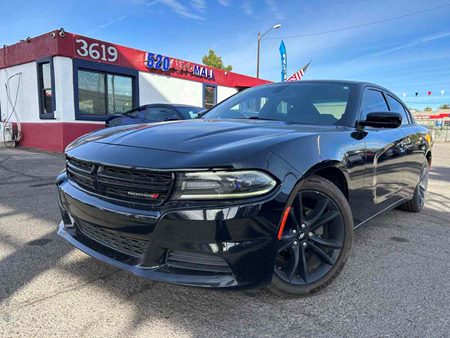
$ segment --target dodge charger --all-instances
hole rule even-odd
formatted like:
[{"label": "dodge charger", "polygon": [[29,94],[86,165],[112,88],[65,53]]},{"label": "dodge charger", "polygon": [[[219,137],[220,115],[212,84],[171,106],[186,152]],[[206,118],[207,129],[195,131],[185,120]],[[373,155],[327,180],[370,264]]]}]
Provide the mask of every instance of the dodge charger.
[{"label": "dodge charger", "polygon": [[354,229],[376,216],[396,207],[408,212],[418,212],[423,209],[432,157],[432,137],[427,128],[418,125],[402,101],[389,90],[371,83],[344,81],[300,81],[264,85],[242,91],[212,108],[201,119],[174,121],[113,127],[82,136],[66,148],[66,167],[57,178],[57,190],[62,219],[58,229],[59,235],[82,251],[104,262],[151,280],[192,286],[229,289],[259,288],[265,286],[279,295],[298,296],[310,294],[330,284],[344,267],[351,248]]}]

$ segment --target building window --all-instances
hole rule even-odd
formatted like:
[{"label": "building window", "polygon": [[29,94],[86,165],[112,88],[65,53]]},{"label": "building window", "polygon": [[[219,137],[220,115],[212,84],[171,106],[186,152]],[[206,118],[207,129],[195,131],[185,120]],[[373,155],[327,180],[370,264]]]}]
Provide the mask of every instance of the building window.
[{"label": "building window", "polygon": [[53,119],[54,117],[55,106],[54,83],[53,64],[51,59],[47,59],[49,60],[38,61],[37,66],[38,79],[39,101],[39,111],[41,119]]},{"label": "building window", "polygon": [[140,105],[138,95],[139,91],[138,76],[138,71],[133,69],[98,63],[83,60],[73,59],[73,65],[74,87],[75,109],[75,116],[77,120],[84,120],[105,121],[109,115],[126,112]]},{"label": "building window", "polygon": [[78,76],[79,114],[90,116],[104,116],[118,113],[122,113],[133,108],[133,90],[132,77],[88,70],[78,69]]},{"label": "building window", "polygon": [[215,85],[205,84],[204,83],[203,90],[203,106],[205,109],[209,109],[213,107],[216,104],[217,100],[217,88]]}]

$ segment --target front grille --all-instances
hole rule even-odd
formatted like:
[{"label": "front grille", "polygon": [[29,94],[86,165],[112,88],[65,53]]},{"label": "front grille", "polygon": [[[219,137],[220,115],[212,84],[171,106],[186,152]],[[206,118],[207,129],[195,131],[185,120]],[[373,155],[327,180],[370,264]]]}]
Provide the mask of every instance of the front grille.
[{"label": "front grille", "polygon": [[103,196],[108,197],[127,202],[157,205],[163,203],[168,197],[171,191],[174,181],[174,174],[171,172],[165,172],[136,169],[128,169],[106,165],[102,165],[68,157],[66,160],[66,166],[69,179],[76,183],[87,190]]},{"label": "front grille", "polygon": [[230,274],[232,273],[231,269],[226,261],[222,258],[218,256],[210,254],[194,253],[190,252],[178,251],[168,251],[166,258],[166,262],[167,266],[175,268],[190,270],[209,272]]},{"label": "front grille", "polygon": [[88,222],[77,220],[77,226],[80,231],[86,236],[99,243],[123,253],[136,257],[142,257],[145,251],[149,241],[135,238],[102,228]]}]

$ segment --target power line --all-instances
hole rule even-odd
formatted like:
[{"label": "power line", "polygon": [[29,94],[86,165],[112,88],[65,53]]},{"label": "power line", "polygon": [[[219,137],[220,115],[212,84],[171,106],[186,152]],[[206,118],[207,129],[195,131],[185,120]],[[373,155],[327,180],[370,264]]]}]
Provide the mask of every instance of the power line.
[{"label": "power line", "polygon": [[296,35],[281,37],[269,37],[264,40],[285,39],[291,39],[307,37],[327,34],[354,29],[377,24],[391,21],[420,14],[449,6],[450,6],[450,2],[442,5],[410,13],[398,16],[380,20],[378,20],[362,24],[344,27],[337,29],[331,30],[312,33]]}]

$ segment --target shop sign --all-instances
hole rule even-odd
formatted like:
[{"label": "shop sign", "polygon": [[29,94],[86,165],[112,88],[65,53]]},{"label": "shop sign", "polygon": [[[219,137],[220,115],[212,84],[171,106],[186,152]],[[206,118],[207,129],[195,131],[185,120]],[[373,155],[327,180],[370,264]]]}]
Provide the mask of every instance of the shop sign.
[{"label": "shop sign", "polygon": [[208,79],[214,79],[214,70],[210,68],[200,65],[184,61],[153,53],[146,53],[145,60],[144,62],[146,67],[152,69],[160,70],[165,72],[170,71],[174,71],[182,73],[189,73],[196,77],[200,77]]}]

